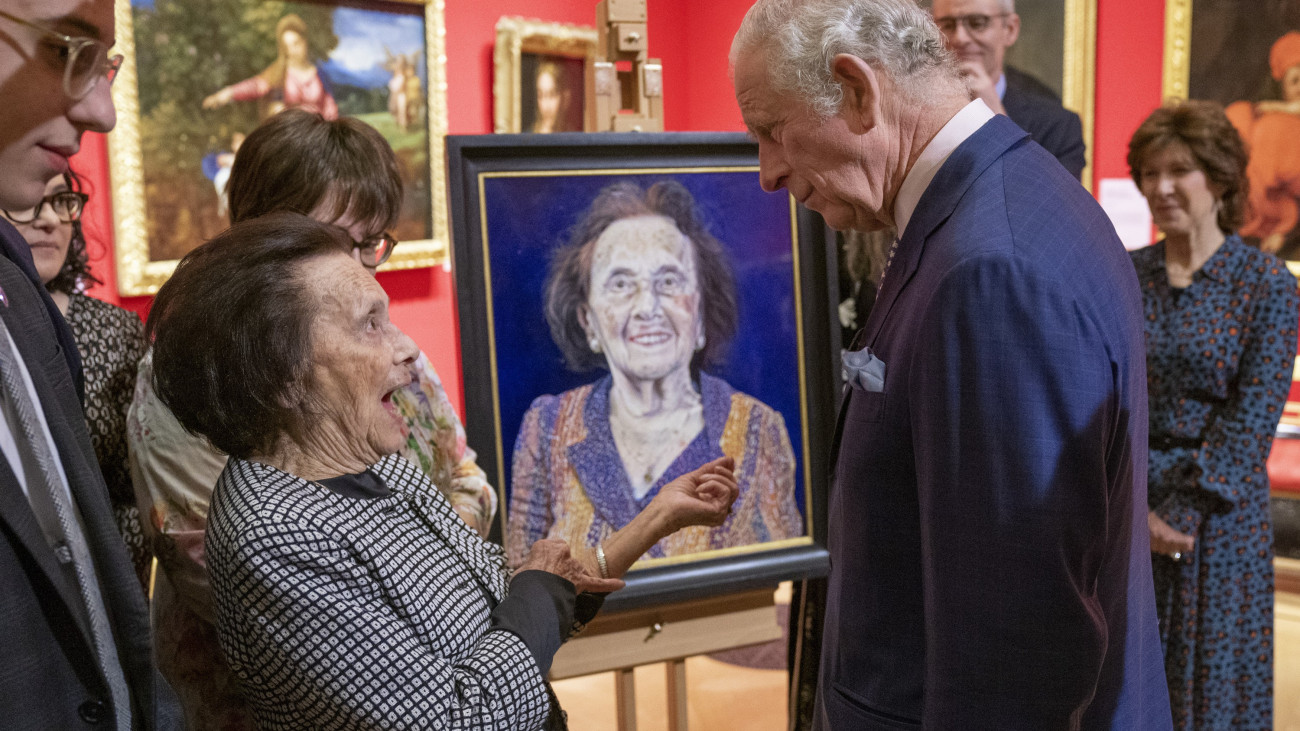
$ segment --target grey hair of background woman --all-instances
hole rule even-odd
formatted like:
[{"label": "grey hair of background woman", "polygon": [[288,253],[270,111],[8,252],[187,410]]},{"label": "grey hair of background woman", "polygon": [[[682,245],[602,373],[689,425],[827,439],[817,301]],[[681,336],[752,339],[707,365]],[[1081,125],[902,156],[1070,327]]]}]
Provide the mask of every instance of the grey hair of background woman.
[{"label": "grey hair of background woman", "polygon": [[831,62],[838,54],[851,54],[886,72],[900,92],[911,101],[921,101],[927,93],[926,85],[942,78],[964,86],[958,68],[930,14],[917,6],[914,0],[759,0],[747,13],[732,43],[731,60],[733,67],[740,55],[752,49],[767,49],[766,67],[775,90],[792,94],[825,119],[839,113],[844,93],[831,74]]},{"label": "grey hair of background woman", "polygon": [[608,367],[605,355],[591,351],[586,333],[579,322],[579,312],[588,305],[594,243],[608,227],[619,220],[641,216],[662,216],[668,218],[693,244],[700,296],[700,312],[706,345],[692,357],[692,371],[720,363],[737,328],[738,312],[736,289],[730,263],[721,244],[709,231],[696,209],[696,202],[690,191],[676,181],[666,180],[655,183],[646,190],[631,182],[616,183],[602,189],[577,225],[569,232],[569,242],[555,253],[546,282],[544,296],[545,315],[554,340],[570,368],[578,372]]}]

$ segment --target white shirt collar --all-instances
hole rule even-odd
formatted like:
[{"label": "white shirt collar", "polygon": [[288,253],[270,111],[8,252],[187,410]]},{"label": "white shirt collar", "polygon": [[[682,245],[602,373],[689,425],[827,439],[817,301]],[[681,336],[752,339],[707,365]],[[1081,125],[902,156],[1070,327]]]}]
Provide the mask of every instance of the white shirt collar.
[{"label": "white shirt collar", "polygon": [[894,213],[897,236],[900,240],[923,194],[938,171],[959,145],[978,130],[995,115],[982,100],[974,99],[948,121],[928,144],[907,174],[895,198]]}]

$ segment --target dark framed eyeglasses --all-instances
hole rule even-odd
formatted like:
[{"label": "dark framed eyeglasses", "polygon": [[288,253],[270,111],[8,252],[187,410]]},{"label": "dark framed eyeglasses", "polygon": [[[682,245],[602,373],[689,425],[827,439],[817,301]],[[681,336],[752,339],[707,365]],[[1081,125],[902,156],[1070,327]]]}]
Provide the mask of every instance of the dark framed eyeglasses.
[{"label": "dark framed eyeglasses", "polygon": [[352,241],[352,250],[358,252],[360,263],[367,267],[374,268],[380,266],[389,259],[398,241],[388,231],[361,241]]},{"label": "dark framed eyeglasses", "polygon": [[96,39],[69,36],[35,23],[22,19],[0,9],[0,16],[20,25],[39,32],[61,47],[60,56],[64,63],[63,90],[70,99],[79,100],[88,95],[100,78],[105,78],[110,85],[114,80],[125,58],[120,54],[109,56],[110,46]]},{"label": "dark framed eyeglasses", "polygon": [[38,218],[47,204],[62,223],[72,223],[80,220],[88,195],[80,192],[65,190],[46,196],[32,209],[17,212],[3,211],[4,216],[14,223],[21,224],[30,224]]},{"label": "dark framed eyeglasses", "polygon": [[959,25],[964,26],[970,34],[979,34],[988,29],[993,19],[1000,19],[1008,17],[1012,13],[1001,13],[997,14],[971,14],[936,17],[934,20],[942,32],[947,35],[955,33]]}]

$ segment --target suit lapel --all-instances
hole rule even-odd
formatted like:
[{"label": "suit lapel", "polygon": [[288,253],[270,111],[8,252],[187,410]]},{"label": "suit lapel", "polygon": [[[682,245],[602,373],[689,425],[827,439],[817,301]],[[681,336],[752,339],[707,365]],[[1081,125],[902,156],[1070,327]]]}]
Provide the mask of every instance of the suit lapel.
[{"label": "suit lapel", "polygon": [[[64,603],[86,646],[91,649],[90,631],[83,621],[83,612],[71,610],[83,603],[79,591],[59,564],[36,519],[22,487],[7,460],[0,460],[0,519],[23,546],[37,567]],[[81,497],[72,487],[72,472],[70,468],[67,441],[60,442],[63,420],[47,401],[44,375],[36,365],[40,359],[34,359],[24,336],[24,327],[9,304],[25,296],[20,290],[25,283],[12,281],[6,277],[0,277],[5,294],[4,304],[0,306],[0,317],[8,331],[36,389],[39,401],[36,406],[41,409],[57,447],[57,453],[69,478],[69,487],[78,506],[84,505]],[[62,367],[62,360],[56,357],[55,364]],[[91,543],[92,557],[95,546]]]},{"label": "suit lapel", "polygon": [[[959,145],[944,163],[922,195],[907,229],[899,242],[895,260],[891,266],[862,332],[854,343],[874,347],[878,336],[900,295],[919,267],[926,241],[934,230],[947,219],[975,180],[1009,148],[1027,138],[1028,134],[1004,115],[997,115]],[[846,387],[840,404],[830,458],[832,485],[844,423],[852,390]]]},{"label": "suit lapel", "polygon": [[873,346],[899,295],[917,271],[926,241],[932,232],[947,219],[975,180],[1011,146],[1027,138],[1028,134],[1003,115],[997,115],[959,145],[944,163],[922,195],[907,228],[899,242],[896,258],[886,277],[865,326],[865,344]]}]

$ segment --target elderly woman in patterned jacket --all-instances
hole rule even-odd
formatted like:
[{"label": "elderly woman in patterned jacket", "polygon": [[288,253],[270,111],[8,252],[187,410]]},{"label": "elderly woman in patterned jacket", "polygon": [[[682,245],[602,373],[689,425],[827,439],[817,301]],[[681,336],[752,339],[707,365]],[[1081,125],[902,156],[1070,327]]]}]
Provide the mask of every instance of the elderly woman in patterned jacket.
[{"label": "elderly woman in patterned jacket", "polygon": [[[190,731],[255,729],[251,714],[219,651],[203,547],[210,497],[227,458],[204,440],[187,433],[153,392],[153,359],[148,353],[141,362],[128,420],[131,459],[146,526],[160,564],[152,609],[159,669],[180,696]],[[235,159],[228,186],[230,214],[235,223],[276,211],[294,211],[337,226],[351,237],[351,254],[372,276],[394,250],[396,239],[388,233],[398,222],[404,194],[398,160],[386,140],[373,128],[354,118],[327,120],[307,110],[289,110],[272,117],[248,135]],[[466,443],[464,430],[427,355],[420,353],[410,367],[409,385],[392,396],[393,407],[404,419],[408,430],[401,452],[443,492],[459,516],[486,537],[496,505],[496,494]]]},{"label": "elderly woman in patterned jacket", "polygon": [[1235,231],[1243,222],[1248,194],[1243,143],[1220,107],[1210,102],[1186,101],[1158,108],[1140,126],[1129,143],[1128,164],[1165,238],[1132,254],[1144,298],[1149,404],[1149,523],[1157,606],[1175,728],[1185,729],[1272,728],[1273,556],[1266,462],[1289,389],[1297,342],[1297,281],[1280,259],[1245,244]]},{"label": "elderly woman in patterned jacket", "polygon": [[595,614],[601,594],[617,589],[632,562],[664,536],[688,525],[723,523],[737,492],[729,458],[718,459],[666,486],[646,512],[592,551],[549,539],[535,544],[518,572],[506,571],[503,550],[472,531],[419,468],[397,454],[405,440],[406,423],[393,407],[392,395],[407,385],[417,348],[388,318],[388,299],[373,277],[348,254],[353,243],[340,229],[297,214],[277,213],[236,225],[186,257],[157,296],[149,319],[157,392],[182,424],[231,456],[213,493],[206,543],[221,645],[263,729],[346,728],[562,729],[564,720],[545,681],[553,655],[571,632]]}]

